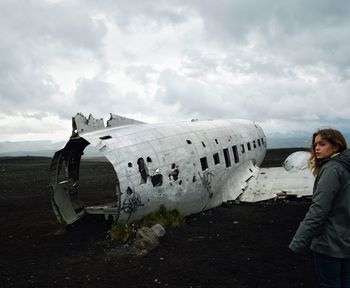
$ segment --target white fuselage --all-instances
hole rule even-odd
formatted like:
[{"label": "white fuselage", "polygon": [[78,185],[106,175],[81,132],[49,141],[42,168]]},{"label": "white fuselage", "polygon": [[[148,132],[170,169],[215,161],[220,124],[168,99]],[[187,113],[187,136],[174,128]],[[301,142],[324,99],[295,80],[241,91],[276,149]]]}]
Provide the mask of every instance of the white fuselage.
[{"label": "white fuselage", "polygon": [[[130,125],[107,128],[84,133],[79,132],[79,137],[83,138],[92,145],[98,148],[112,164],[117,176],[116,199],[117,205],[103,205],[83,208],[85,213],[105,214],[122,223],[139,219],[163,205],[169,210],[177,209],[184,215],[195,213],[220,205],[223,201],[234,200],[244,192],[246,184],[254,174],[256,169],[255,165],[260,165],[264,158],[266,151],[266,139],[262,129],[255,122],[244,120],[214,120],[210,121],[202,121]],[[61,211],[60,197],[54,197],[53,202],[56,214],[59,213],[64,222],[68,223],[76,220],[72,212],[66,213]],[[60,193],[59,183],[53,186],[54,194]],[[77,218],[82,215],[79,211]],[[68,218],[63,215],[68,213]]]}]

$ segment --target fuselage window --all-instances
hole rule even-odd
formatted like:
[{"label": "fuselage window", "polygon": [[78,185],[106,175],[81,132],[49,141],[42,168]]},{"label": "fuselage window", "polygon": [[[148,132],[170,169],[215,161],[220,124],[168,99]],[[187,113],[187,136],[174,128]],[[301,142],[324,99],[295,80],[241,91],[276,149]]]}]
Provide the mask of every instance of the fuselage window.
[{"label": "fuselage window", "polygon": [[204,171],[208,168],[208,164],[207,159],[206,157],[204,157],[200,158],[200,159],[202,170],[203,171]]},{"label": "fuselage window", "polygon": [[253,147],[256,148],[256,141],[254,139],[253,143]]},{"label": "fuselage window", "polygon": [[143,184],[147,182],[148,172],[148,171],[147,167],[143,158],[139,158],[137,162],[137,163],[139,167],[139,171],[141,175],[141,183],[139,184]]},{"label": "fuselage window", "polygon": [[107,136],[103,136],[98,139],[105,140],[110,139],[113,137],[109,135],[105,135]]},{"label": "fuselage window", "polygon": [[237,163],[239,162],[239,157],[238,152],[236,144],[235,146],[232,146],[233,153],[234,157],[234,162]]},{"label": "fuselage window", "polygon": [[251,146],[250,142],[247,142],[247,147],[249,152],[251,150]]},{"label": "fuselage window", "polygon": [[226,149],[223,149],[224,155],[226,166],[226,167],[230,167],[231,165],[231,161],[229,152],[228,148],[224,148]]},{"label": "fuselage window", "polygon": [[205,143],[202,141],[203,148],[204,147],[206,147]]},{"label": "fuselage window", "polygon": [[242,154],[245,153],[245,149],[244,144],[241,144],[241,152]]},{"label": "fuselage window", "polygon": [[187,140],[185,141],[189,144],[192,144],[191,140]]},{"label": "fuselage window", "polygon": [[213,156],[215,165],[219,164],[220,162],[219,155],[220,154],[217,153],[213,154]]},{"label": "fuselage window", "polygon": [[258,146],[262,146],[261,145],[260,139],[256,140],[258,141]]},{"label": "fuselage window", "polygon": [[218,140],[216,138],[215,140],[216,144],[218,144]]},{"label": "fuselage window", "polygon": [[264,140],[265,139],[261,138],[262,144],[264,144]]}]

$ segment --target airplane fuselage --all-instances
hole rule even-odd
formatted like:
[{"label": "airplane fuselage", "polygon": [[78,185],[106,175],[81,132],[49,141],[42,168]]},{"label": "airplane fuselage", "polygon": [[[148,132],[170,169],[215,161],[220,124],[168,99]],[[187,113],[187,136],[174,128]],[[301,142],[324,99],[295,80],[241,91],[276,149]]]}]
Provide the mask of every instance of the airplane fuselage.
[{"label": "airplane fuselage", "polygon": [[[85,133],[83,128],[75,129],[75,133],[64,148],[56,153],[52,162],[52,179],[51,183],[52,201],[55,213],[60,221],[69,224],[74,222],[86,213],[93,214],[103,214],[121,223],[130,222],[139,219],[163,205],[169,210],[177,209],[185,216],[218,206],[225,201],[237,199],[245,190],[246,184],[256,171],[256,165],[260,165],[264,158],[266,151],[266,139],[263,131],[259,125],[252,121],[242,120],[212,120],[210,121],[195,121],[153,124],[135,124],[91,130]],[[80,201],[78,196],[79,166],[81,154],[88,144],[95,146],[113,165],[116,175],[116,184],[115,201],[112,203],[87,207]],[[59,176],[63,173],[61,167],[65,167],[66,177]]]}]

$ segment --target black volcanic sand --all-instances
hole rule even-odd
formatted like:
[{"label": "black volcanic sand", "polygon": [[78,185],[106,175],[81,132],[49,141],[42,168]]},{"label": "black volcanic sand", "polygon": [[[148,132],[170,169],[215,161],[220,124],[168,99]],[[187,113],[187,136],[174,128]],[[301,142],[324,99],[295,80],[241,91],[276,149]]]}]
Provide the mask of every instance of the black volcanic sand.
[{"label": "black volcanic sand", "polygon": [[[57,222],[51,207],[48,185],[50,159],[37,157],[0,158],[0,287],[315,287],[317,283],[313,267],[312,255],[309,251],[304,254],[296,255],[289,251],[288,244],[310,204],[307,200],[278,202],[270,201],[250,204],[226,205],[201,213],[186,218],[186,223],[176,228],[168,230],[156,249],[143,256],[132,256],[119,252],[126,249],[119,244],[106,239],[108,224],[96,217],[88,217],[71,227],[65,228]],[[94,202],[102,191],[108,191],[113,184],[109,183],[108,176],[114,174],[108,162],[83,161],[81,171],[82,178],[86,181],[86,199]],[[267,166],[281,162],[291,150],[269,150],[267,157]],[[96,171],[103,176],[95,179]]]}]

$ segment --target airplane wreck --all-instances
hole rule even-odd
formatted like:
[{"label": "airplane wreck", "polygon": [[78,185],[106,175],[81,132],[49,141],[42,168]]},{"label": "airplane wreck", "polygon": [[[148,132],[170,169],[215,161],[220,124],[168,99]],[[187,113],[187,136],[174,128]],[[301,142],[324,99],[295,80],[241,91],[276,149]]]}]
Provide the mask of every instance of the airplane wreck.
[{"label": "airplane wreck", "polygon": [[[225,202],[238,199],[251,202],[265,200],[273,197],[279,191],[295,193],[311,191],[312,179],[311,173],[307,172],[304,167],[300,167],[288,186],[292,189],[283,190],[280,183],[281,175],[285,178],[286,169],[270,172],[259,168],[266,153],[266,137],[261,127],[253,121],[245,120],[215,120],[201,121],[197,120],[167,123],[149,124],[112,114],[105,127],[103,119],[88,118],[78,113],[72,120],[73,132],[64,148],[56,152],[51,162],[51,181],[50,186],[52,207],[60,223],[71,224],[87,214],[102,214],[108,219],[121,223],[133,222],[156,210],[163,204],[168,210],[176,209],[185,216],[215,207]],[[95,146],[113,166],[115,174],[115,189],[113,202],[98,205],[88,206],[80,200],[79,181],[80,162],[84,149],[89,145]],[[296,178],[300,179],[301,174],[303,180],[299,190],[293,188]],[[291,167],[301,157],[295,157],[288,162]]]}]

